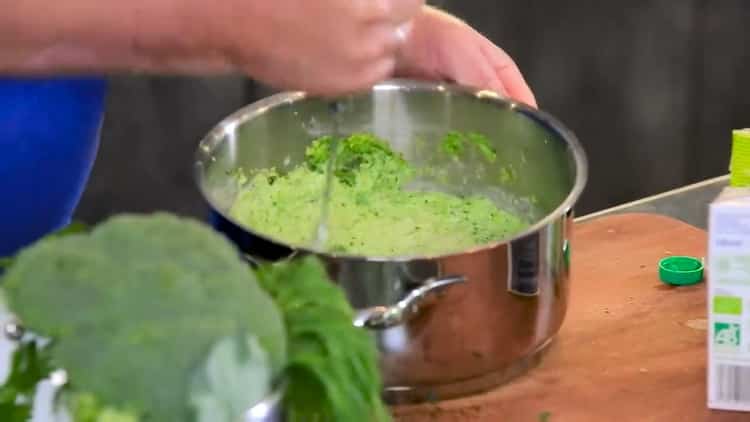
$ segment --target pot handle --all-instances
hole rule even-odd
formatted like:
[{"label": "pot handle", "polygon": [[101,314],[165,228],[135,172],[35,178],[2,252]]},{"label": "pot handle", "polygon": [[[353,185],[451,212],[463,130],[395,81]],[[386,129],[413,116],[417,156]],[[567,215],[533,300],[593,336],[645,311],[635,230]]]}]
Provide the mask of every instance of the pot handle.
[{"label": "pot handle", "polygon": [[354,326],[378,330],[384,330],[404,323],[418,314],[420,309],[427,305],[436,298],[438,294],[452,285],[464,283],[467,279],[463,276],[451,275],[446,277],[428,279],[424,284],[408,293],[408,295],[392,306],[380,306],[368,308],[358,312],[354,321]]},{"label": "pot handle", "polygon": [[[254,256],[246,253],[242,253],[242,258],[252,266],[257,267],[262,265],[269,264],[273,263],[274,261],[264,259],[260,257]],[[281,259],[282,261],[294,258],[299,252],[295,250],[287,256]]]}]

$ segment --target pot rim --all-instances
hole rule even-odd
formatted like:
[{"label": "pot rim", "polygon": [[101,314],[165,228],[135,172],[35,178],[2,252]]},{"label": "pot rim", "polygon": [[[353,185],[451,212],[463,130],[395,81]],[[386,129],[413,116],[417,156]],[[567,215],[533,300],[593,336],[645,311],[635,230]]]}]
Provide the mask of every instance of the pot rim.
[{"label": "pot rim", "polygon": [[468,96],[522,113],[550,131],[557,134],[565,142],[572,152],[576,169],[575,183],[565,199],[552,211],[524,230],[511,237],[490,242],[460,251],[434,255],[423,255],[387,257],[329,253],[304,246],[295,246],[270,236],[258,232],[239,223],[216,205],[206,190],[203,182],[202,169],[217,148],[222,144],[224,139],[240,125],[261,115],[270,109],[285,104],[292,104],[312,96],[302,91],[286,91],[269,96],[248,105],[231,114],[218,123],[200,142],[194,157],[194,179],[203,198],[212,210],[242,230],[264,240],[284,246],[294,251],[337,259],[366,261],[371,262],[407,262],[421,260],[433,260],[465,255],[494,249],[537,232],[570,211],[583,192],[588,180],[588,161],[584,150],[574,133],[549,113],[534,108],[524,103],[509,99],[489,90],[482,90],[452,83],[430,82],[396,78],[377,83],[366,92],[395,90],[408,91],[436,91]]}]

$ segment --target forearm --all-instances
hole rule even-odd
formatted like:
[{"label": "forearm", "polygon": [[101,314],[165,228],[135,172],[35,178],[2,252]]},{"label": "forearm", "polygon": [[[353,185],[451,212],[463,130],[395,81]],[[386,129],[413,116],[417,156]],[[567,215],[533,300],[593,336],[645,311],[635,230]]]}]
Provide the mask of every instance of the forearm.
[{"label": "forearm", "polygon": [[39,74],[57,72],[106,72],[137,71],[161,73],[210,73],[231,71],[232,67],[227,52],[223,51],[219,33],[220,25],[214,25],[211,2],[187,0],[65,0],[52,2],[45,0],[0,0],[0,8],[4,9],[0,17],[0,74]]}]

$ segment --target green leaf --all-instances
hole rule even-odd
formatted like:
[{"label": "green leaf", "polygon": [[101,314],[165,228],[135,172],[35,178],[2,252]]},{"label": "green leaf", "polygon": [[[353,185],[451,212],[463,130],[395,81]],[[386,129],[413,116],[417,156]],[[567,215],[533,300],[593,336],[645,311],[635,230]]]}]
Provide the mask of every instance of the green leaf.
[{"label": "green leaf", "polygon": [[243,413],[270,393],[272,388],[273,370],[268,356],[254,335],[243,338],[234,337],[222,339],[212,349],[206,361],[194,377],[191,388],[189,400],[195,411],[195,422],[235,422],[241,419]]},{"label": "green leaf", "polygon": [[31,407],[38,383],[47,378],[52,371],[52,367],[46,349],[40,350],[35,340],[25,340],[20,342],[12,355],[9,375],[0,388],[0,421],[27,422],[31,413]]},{"label": "green leaf", "polygon": [[287,387],[284,403],[288,421],[292,422],[369,420],[374,421],[387,421],[391,419],[380,395],[382,384],[379,371],[377,350],[374,341],[365,330],[354,327],[352,323],[354,313],[342,291],[330,281],[321,262],[312,256],[301,259],[261,267],[258,272],[260,283],[272,296],[284,314],[288,338],[288,363],[283,373]]},{"label": "green leaf", "polygon": [[31,404],[19,404],[3,402],[0,402],[0,420],[10,422],[28,422],[31,418]]}]

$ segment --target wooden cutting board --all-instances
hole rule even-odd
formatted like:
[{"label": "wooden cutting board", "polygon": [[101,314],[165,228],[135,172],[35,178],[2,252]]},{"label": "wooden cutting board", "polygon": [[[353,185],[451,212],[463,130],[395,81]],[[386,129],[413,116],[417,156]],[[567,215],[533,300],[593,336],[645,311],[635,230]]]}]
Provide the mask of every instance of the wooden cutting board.
[{"label": "wooden cutting board", "polygon": [[674,288],[662,284],[658,279],[657,262],[666,255],[706,256],[706,232],[667,217],[647,214],[624,214],[601,218],[576,225],[572,247],[571,297],[568,315],[556,341],[540,366],[513,382],[488,393],[458,400],[394,408],[396,420],[407,422],[436,421],[440,422],[489,421],[527,422],[646,421],[672,422],[691,421],[750,421],[750,413],[710,411],[706,405],[706,284]]}]

